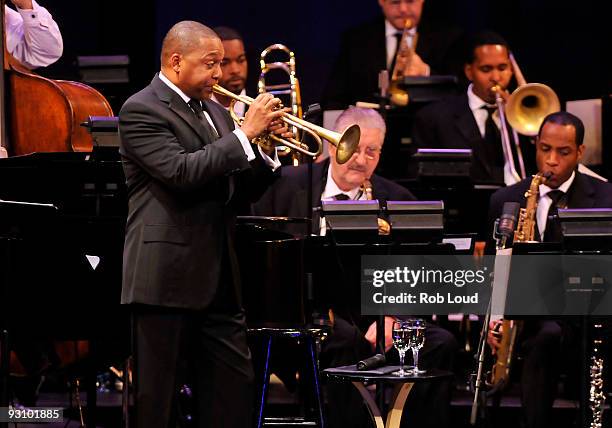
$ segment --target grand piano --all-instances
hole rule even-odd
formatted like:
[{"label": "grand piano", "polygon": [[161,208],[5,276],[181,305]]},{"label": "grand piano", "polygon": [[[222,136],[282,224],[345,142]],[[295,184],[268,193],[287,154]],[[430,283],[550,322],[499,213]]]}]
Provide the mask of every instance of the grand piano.
[{"label": "grand piano", "polygon": [[[37,153],[0,160],[0,290],[2,294],[1,304],[0,328],[9,330],[10,344],[34,341],[89,340],[87,356],[81,363],[87,376],[95,380],[96,370],[122,360],[129,352],[129,316],[120,305],[122,254],[127,206],[125,182],[116,148],[112,156],[102,152],[86,153]],[[93,419],[95,400],[95,383],[90,381],[93,399],[88,400],[89,422]],[[48,204],[50,208],[20,203]],[[1,201],[14,201],[19,203],[6,203]]]}]

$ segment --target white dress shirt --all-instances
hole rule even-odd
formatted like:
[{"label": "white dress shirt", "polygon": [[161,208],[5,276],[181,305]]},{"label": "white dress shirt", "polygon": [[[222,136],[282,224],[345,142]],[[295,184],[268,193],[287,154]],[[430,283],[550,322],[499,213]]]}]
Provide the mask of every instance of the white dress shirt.
[{"label": "white dress shirt", "polygon": [[[236,127],[233,132],[237,136],[249,162],[255,159],[256,157],[251,145],[245,133],[240,128]],[[182,90],[175,85],[160,71],[159,74],[159,78],[176,93],[188,104],[191,98],[185,94]],[[258,146],[259,151],[267,165],[271,167],[275,171],[281,164],[276,153],[275,154],[275,159],[270,158],[269,156],[262,151],[261,147]],[[209,114],[204,109],[203,113],[210,126],[219,134]]]},{"label": "white dress shirt", "polygon": [[30,68],[44,67],[53,63],[62,56],[63,46],[63,40],[57,24],[46,9],[33,0],[33,9],[29,10],[17,9],[17,11],[5,6],[6,41],[7,51],[23,64]]},{"label": "white dress shirt", "polygon": [[[333,179],[331,169],[331,165],[328,169],[326,185],[324,190],[321,196],[321,200],[334,200],[336,196],[340,194],[344,194],[348,196],[350,200],[365,200],[367,195],[362,191],[361,186],[359,186],[348,191],[344,191],[339,188],[336,183]],[[325,237],[327,228],[326,225],[325,218],[321,216],[320,223],[320,235]]]},{"label": "white dress shirt", "polygon": [[539,195],[538,204],[536,212],[536,217],[541,240],[543,240],[546,227],[548,211],[552,203],[552,200],[548,194],[551,190],[559,190],[566,194],[568,193],[569,189],[575,178],[575,172],[572,172],[572,175],[562,184],[557,189],[553,189],[544,184],[539,184]]},{"label": "white dress shirt", "polygon": [[[467,91],[468,103],[470,109],[474,117],[481,136],[483,139],[485,136],[486,120],[489,113],[482,107],[487,106],[496,107],[498,106],[488,104],[473,92],[473,84],[470,84]],[[507,161],[504,166],[504,183],[508,186],[516,183],[519,181],[511,172],[510,165]],[[501,127],[500,122],[499,113],[496,109],[492,116],[494,122],[499,130],[501,136]]]}]

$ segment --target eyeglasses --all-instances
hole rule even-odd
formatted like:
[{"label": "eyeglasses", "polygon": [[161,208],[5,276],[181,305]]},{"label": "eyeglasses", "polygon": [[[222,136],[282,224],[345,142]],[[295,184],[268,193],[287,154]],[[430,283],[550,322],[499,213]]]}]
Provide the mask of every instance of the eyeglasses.
[{"label": "eyeglasses", "polygon": [[398,6],[403,3],[410,5],[411,5],[423,2],[421,1],[423,0],[389,0],[389,2],[388,3],[393,6]]},{"label": "eyeglasses", "polygon": [[355,150],[354,156],[358,157],[363,153],[365,156],[367,160],[373,160],[377,159],[380,155],[382,148],[378,147],[367,147],[364,149],[360,149],[356,151]]}]

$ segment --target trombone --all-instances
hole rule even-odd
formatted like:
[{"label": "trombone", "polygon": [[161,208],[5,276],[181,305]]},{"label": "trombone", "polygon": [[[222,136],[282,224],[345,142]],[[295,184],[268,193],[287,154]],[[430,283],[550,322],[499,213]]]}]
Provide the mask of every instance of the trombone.
[{"label": "trombone", "polygon": [[[500,93],[504,90],[497,84],[491,89],[495,92],[500,121],[502,144],[505,162],[509,166],[511,174],[516,181],[526,178],[526,173],[521,149],[519,144],[518,133],[532,137],[536,135],[544,119],[547,115],[560,110],[560,103],[556,94],[549,86],[539,83],[527,83],[512,53],[509,54],[510,61],[518,86],[505,102]],[[517,171],[512,152],[508,124],[512,127],[514,144],[516,150],[520,173]]]},{"label": "trombone", "polygon": [[[278,43],[269,46],[262,51],[260,55],[260,67],[261,71],[258,83],[258,93],[270,93],[277,97],[284,96],[288,96],[288,98],[284,97],[283,102],[288,101],[293,115],[300,119],[304,118],[301,103],[301,94],[299,80],[296,76],[296,69],[295,54],[285,45]],[[270,84],[266,81],[268,73],[277,70],[283,71],[288,79],[287,83]],[[267,56],[274,52],[283,52],[288,56],[286,61],[267,62]],[[292,152],[289,147],[285,147],[282,151],[279,147],[279,154],[284,156]],[[298,128],[293,127],[292,131],[297,139],[301,138]],[[293,161],[294,165],[298,164],[300,160],[297,154],[293,152]]]},{"label": "trombone", "polygon": [[[287,124],[311,135],[316,142],[318,147],[316,151],[311,151],[308,146],[293,138],[282,138],[270,133],[265,135],[263,138],[256,139],[255,143],[264,146],[269,145],[269,139],[273,140],[279,145],[284,145],[295,151],[307,156],[315,158],[321,154],[323,146],[322,138],[326,140],[337,148],[336,159],[339,164],[344,164],[349,160],[358,148],[360,136],[360,129],[358,125],[354,124],[349,126],[341,133],[329,130],[287,113],[282,113],[281,120]],[[238,117],[233,108],[236,102],[242,102],[249,106],[255,101],[251,97],[237,95],[226,89],[218,85],[214,85],[212,89],[215,93],[231,98],[229,111],[234,121],[240,125],[244,118]]]}]

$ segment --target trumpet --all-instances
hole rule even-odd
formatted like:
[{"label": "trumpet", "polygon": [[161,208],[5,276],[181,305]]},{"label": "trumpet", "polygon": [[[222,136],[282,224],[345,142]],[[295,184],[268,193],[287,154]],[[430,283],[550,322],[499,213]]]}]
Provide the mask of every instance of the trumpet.
[{"label": "trumpet", "polygon": [[406,106],[409,101],[408,93],[404,90],[399,88],[397,84],[405,75],[405,71],[409,66],[414,55],[418,38],[418,33],[413,36],[411,45],[408,42],[410,32],[414,26],[413,20],[406,19],[404,29],[398,46],[393,69],[391,75],[391,84],[389,89],[390,99],[392,104],[398,106]]},{"label": "trumpet", "polygon": [[[355,124],[348,127],[341,133],[329,130],[309,122],[287,113],[282,113],[281,120],[289,126],[297,128],[310,135],[317,142],[317,151],[311,151],[308,146],[293,138],[282,138],[272,134],[268,134],[263,138],[258,139],[254,142],[265,147],[269,145],[269,139],[273,140],[276,144],[286,146],[306,156],[314,158],[321,154],[323,147],[322,139],[326,140],[337,148],[336,159],[339,164],[344,164],[350,159],[358,148],[360,137],[360,130],[359,126]],[[251,97],[237,95],[226,89],[218,85],[214,85],[212,89],[216,93],[231,99],[229,111],[232,118],[238,125],[242,124],[244,118],[238,116],[234,111],[233,105],[237,102],[242,102],[249,106],[255,101]]]}]

